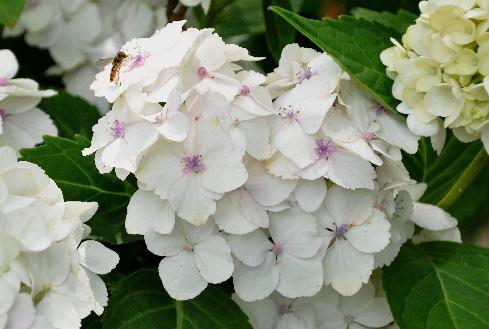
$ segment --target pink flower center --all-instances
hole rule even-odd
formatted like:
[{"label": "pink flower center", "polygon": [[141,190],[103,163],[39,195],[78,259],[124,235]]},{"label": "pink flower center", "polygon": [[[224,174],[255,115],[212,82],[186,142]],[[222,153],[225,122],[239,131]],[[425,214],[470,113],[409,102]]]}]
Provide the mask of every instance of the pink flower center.
[{"label": "pink flower center", "polygon": [[353,320],[353,316],[348,314],[349,315],[346,315],[345,314],[344,319],[346,323],[351,323]]},{"label": "pink flower center", "polygon": [[281,315],[289,313],[291,313],[291,311],[290,306],[286,304],[282,304],[279,308],[279,314]]},{"label": "pink flower center", "polygon": [[382,203],[378,203],[374,204],[374,207],[379,210],[383,212],[385,209],[384,204]]},{"label": "pink flower center", "polygon": [[387,113],[386,107],[385,109],[382,105],[381,105],[377,103],[375,105],[375,114],[378,116],[380,116]]},{"label": "pink flower center", "polygon": [[206,67],[202,66],[200,68],[199,66],[198,73],[199,77],[202,79],[206,78],[208,74],[208,71]]},{"label": "pink flower center", "polygon": [[0,86],[4,86],[8,85],[8,82],[10,80],[4,77],[0,77]]},{"label": "pink flower center", "polygon": [[277,244],[275,244],[272,248],[272,250],[277,256],[281,254],[283,251],[283,250],[282,246],[281,246]]},{"label": "pink flower center", "polygon": [[7,114],[5,110],[0,108],[0,119],[1,117],[2,121],[6,119],[5,118],[7,117]]},{"label": "pink flower center", "polygon": [[138,52],[138,54],[134,56],[131,57],[131,59],[130,70],[143,66],[145,63],[146,59],[150,57],[150,52],[146,51],[144,53]]},{"label": "pink flower center", "polygon": [[160,125],[164,123],[167,119],[168,114],[166,108],[164,110],[156,115],[154,119],[154,123],[158,125]]},{"label": "pink flower center", "polygon": [[247,85],[243,85],[241,88],[240,93],[241,96],[246,96],[250,93],[250,89]]},{"label": "pink flower center", "polygon": [[328,157],[338,149],[332,140],[328,138],[323,138],[321,139],[316,139],[316,146],[314,150],[320,159],[325,159],[330,158]]},{"label": "pink flower center", "polygon": [[184,174],[195,173],[199,173],[205,169],[205,166],[202,161],[202,155],[196,155],[186,156],[182,156],[182,158],[181,162],[184,166],[183,170],[182,170]]},{"label": "pink flower center", "polygon": [[189,243],[188,243],[184,245],[183,250],[189,251],[193,251],[193,245]]},{"label": "pink flower center", "polygon": [[301,83],[305,80],[308,80],[318,72],[313,72],[310,67],[307,67],[306,69],[297,73],[297,79],[299,83]]},{"label": "pink flower center", "polygon": [[372,132],[365,132],[363,135],[364,139],[365,139],[369,141],[373,140],[375,138],[375,134]]},{"label": "pink flower center", "polygon": [[117,120],[115,120],[112,127],[110,127],[111,133],[112,136],[117,139],[118,138],[124,137],[126,128],[124,122]]}]

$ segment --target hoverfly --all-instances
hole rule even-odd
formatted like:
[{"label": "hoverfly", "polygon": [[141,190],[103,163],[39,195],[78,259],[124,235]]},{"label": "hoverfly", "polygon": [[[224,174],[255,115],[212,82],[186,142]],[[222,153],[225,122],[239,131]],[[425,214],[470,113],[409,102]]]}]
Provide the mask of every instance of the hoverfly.
[{"label": "hoverfly", "polygon": [[109,76],[109,80],[110,82],[114,82],[114,80],[117,84],[119,74],[124,62],[129,56],[128,54],[127,54],[123,51],[118,51],[116,55],[112,58],[101,59],[97,62],[97,66],[102,67],[103,67],[108,64],[111,64],[111,68]]}]

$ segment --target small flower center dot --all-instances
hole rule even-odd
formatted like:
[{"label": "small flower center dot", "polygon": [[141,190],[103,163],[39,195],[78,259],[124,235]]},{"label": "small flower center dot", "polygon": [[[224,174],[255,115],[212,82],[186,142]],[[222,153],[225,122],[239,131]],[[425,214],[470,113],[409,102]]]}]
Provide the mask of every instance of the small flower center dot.
[{"label": "small flower center dot", "polygon": [[345,224],[343,224],[338,227],[336,227],[336,229],[335,234],[337,238],[342,238],[347,231],[348,231],[349,225]]},{"label": "small flower center dot", "polygon": [[346,323],[351,323],[353,320],[353,316],[348,314],[349,315],[346,315],[345,314],[344,319]]},{"label": "small flower center dot", "polygon": [[384,204],[382,203],[378,203],[374,204],[374,207],[379,210],[383,212],[385,209]]},{"label": "small flower center dot", "polygon": [[147,51],[146,51],[143,53],[140,52],[136,55],[131,57],[132,60],[130,66],[130,70],[140,67],[144,65],[147,58],[150,57],[150,53]]},{"label": "small flower center dot", "polygon": [[115,138],[119,138],[124,137],[126,128],[124,122],[117,120],[115,120],[112,127],[110,127],[111,133],[111,135]]},{"label": "small flower center dot", "polygon": [[364,139],[365,139],[369,141],[373,140],[375,138],[375,134],[372,132],[365,132],[363,135]]},{"label": "small flower center dot", "polygon": [[199,173],[205,169],[205,166],[202,161],[202,155],[196,155],[186,156],[182,156],[182,158],[181,162],[184,166],[183,170],[182,170],[185,174],[194,173]]},{"label": "small flower center dot", "polygon": [[189,243],[188,243],[184,245],[183,249],[187,251],[193,251],[193,245]]},{"label": "small flower center dot", "polygon": [[319,157],[321,159],[325,159],[330,158],[328,157],[338,149],[332,140],[328,138],[323,138],[321,139],[317,139],[316,142],[316,146],[314,150]]},{"label": "small flower center dot", "polygon": [[198,72],[199,77],[202,79],[206,78],[208,74],[208,71],[206,67],[202,66],[203,67],[199,67]]},{"label": "small flower center dot", "polygon": [[245,96],[249,95],[250,91],[250,89],[247,85],[243,85],[241,88],[240,93],[241,96]]},{"label": "small flower center dot", "polygon": [[4,86],[8,85],[8,82],[10,80],[4,77],[0,77],[0,86]]},{"label": "small flower center dot", "polygon": [[282,246],[281,246],[277,244],[276,244],[272,247],[272,251],[277,255],[280,255],[283,251],[283,250]]},{"label": "small flower center dot", "polygon": [[5,118],[7,117],[7,114],[5,110],[0,108],[0,119],[1,117],[2,121],[6,119]]},{"label": "small flower center dot", "polygon": [[287,107],[280,107],[279,109],[279,113],[277,114],[283,118],[285,118],[291,120],[297,120],[300,113],[300,111],[298,110],[294,110],[290,105]]},{"label": "small flower center dot", "polygon": [[377,103],[375,105],[375,114],[378,116],[380,116],[386,113],[387,113],[387,112],[386,108],[385,108],[381,105]]},{"label": "small flower center dot", "polygon": [[282,304],[279,308],[279,314],[281,315],[289,313],[291,313],[291,311],[290,306],[286,304]]},{"label": "small flower center dot", "polygon": [[316,72],[311,71],[311,68],[309,67],[308,66],[305,70],[301,71],[297,74],[297,79],[299,83],[301,83],[305,80],[309,80],[310,78],[316,74]]}]

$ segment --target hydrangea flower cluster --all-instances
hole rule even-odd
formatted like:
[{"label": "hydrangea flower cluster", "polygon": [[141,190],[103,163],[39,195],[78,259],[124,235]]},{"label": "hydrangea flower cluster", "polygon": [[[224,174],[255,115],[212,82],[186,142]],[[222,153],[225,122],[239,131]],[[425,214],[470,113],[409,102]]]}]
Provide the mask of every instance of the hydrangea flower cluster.
[{"label": "hydrangea flower cluster", "polygon": [[446,127],[451,128],[455,136],[463,143],[481,139],[489,153],[489,74],[488,3],[484,0],[429,0],[419,2],[421,14],[414,25],[410,26],[402,39],[402,44],[392,39],[395,46],[384,51],[381,55],[381,60],[387,67],[387,74],[394,79],[393,96],[402,101],[396,110],[408,115],[407,122],[409,129],[418,135],[431,137],[435,149],[440,152],[444,144],[446,136]]},{"label": "hydrangea flower cluster", "polygon": [[40,167],[31,163],[17,160],[15,151],[9,147],[0,147],[0,328],[5,329],[16,328],[20,329],[37,328],[80,328],[82,319],[89,315],[91,311],[101,314],[108,298],[105,284],[98,275],[110,272],[119,261],[118,255],[98,242],[88,240],[82,242],[90,232],[90,228],[84,224],[97,211],[97,202],[65,202],[61,191]]},{"label": "hydrangea flower cluster", "polygon": [[[16,25],[12,29],[5,28],[3,34],[7,37],[18,36],[24,33],[26,42],[30,45],[44,49],[48,49],[56,65],[49,69],[47,73],[61,75],[68,91],[73,94],[78,95],[97,104],[101,110],[107,108],[107,103],[95,98],[89,88],[90,83],[98,69],[97,63],[100,59],[112,57],[126,40],[150,35],[159,26],[163,26],[167,21],[165,7],[167,1],[154,0],[28,0],[23,12]],[[195,6],[200,5],[206,12],[209,8],[211,0],[181,0],[182,5]]]},{"label": "hydrangea flower cluster", "polygon": [[57,129],[47,114],[41,111],[37,106],[43,97],[49,97],[57,94],[52,90],[39,90],[39,85],[34,81],[30,79],[14,78],[18,71],[19,65],[15,55],[8,49],[0,49],[0,146],[8,146],[12,147],[17,151],[22,148],[32,147],[41,142],[43,135],[57,135]]},{"label": "hydrangea flower cluster", "polygon": [[[115,80],[109,79],[115,68],[108,64],[91,85],[95,93],[113,103],[113,108],[94,126],[91,146],[82,151],[86,155],[95,153],[96,166],[102,174],[113,170],[123,180],[132,172],[137,179],[139,188],[129,203],[126,224],[127,233],[144,235],[148,250],[163,257],[158,271],[164,287],[173,298],[183,300],[197,297],[209,284],[218,284],[232,277],[238,302],[251,313],[257,312],[256,328],[279,328],[283,320],[292,328],[314,328],[317,322],[342,321],[341,329],[355,322],[359,328],[383,327],[392,321],[383,298],[378,299],[368,282],[374,270],[393,261],[403,243],[414,236],[416,224],[423,229],[415,238],[419,241],[439,238],[461,240],[456,220],[437,207],[417,202],[426,187],[411,180],[401,161],[401,150],[416,153],[418,137],[409,131],[402,120],[389,113],[360,90],[328,55],[293,44],[284,47],[278,68],[267,76],[243,69],[238,62],[259,60],[237,45],[227,44],[211,29],[182,29],[184,21],[176,21],[156,32],[152,37],[130,40],[120,50],[125,55]],[[313,306],[330,304],[331,319],[320,318]],[[268,325],[258,324],[266,316]]]}]

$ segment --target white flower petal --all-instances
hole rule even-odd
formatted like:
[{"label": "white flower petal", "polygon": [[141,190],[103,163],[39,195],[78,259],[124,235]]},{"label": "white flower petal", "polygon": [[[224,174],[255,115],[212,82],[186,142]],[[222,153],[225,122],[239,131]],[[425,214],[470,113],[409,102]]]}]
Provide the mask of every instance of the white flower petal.
[{"label": "white flower petal", "polygon": [[234,269],[233,261],[231,256],[231,252],[224,238],[217,236],[213,236],[193,246],[193,250],[195,259],[195,263],[202,277],[208,282],[216,284],[224,281],[231,277]]},{"label": "white flower petal", "polygon": [[315,180],[301,180],[294,191],[294,195],[300,207],[304,210],[308,212],[313,212],[317,210],[324,199],[327,191],[326,183],[323,178]]},{"label": "white flower petal", "polygon": [[458,221],[442,209],[438,207],[433,205],[416,202],[415,201],[413,209],[413,213],[411,219],[415,224],[423,228],[431,230],[443,230],[455,227]]},{"label": "white flower petal", "polygon": [[167,234],[172,232],[175,222],[175,214],[167,200],[163,200],[153,193],[139,190],[131,197],[127,210],[127,214],[125,224],[126,229],[129,234],[139,234],[144,235],[148,230],[153,230],[161,234]]},{"label": "white flower petal", "polygon": [[183,248],[187,242],[183,230],[183,225],[176,221],[174,229],[171,234],[163,235],[153,231],[148,231],[144,236],[146,245],[149,251],[157,255],[162,256],[172,256],[178,254]]},{"label": "white flower petal", "polygon": [[118,254],[113,251],[109,249],[99,242],[90,240],[81,243],[78,249],[80,256],[80,263],[91,271],[98,274],[106,274],[113,270],[119,262],[119,258]]},{"label": "white flower petal", "polygon": [[251,233],[244,235],[229,235],[229,245],[234,255],[245,265],[254,267],[263,263],[270,253],[273,246],[262,230],[256,230]]},{"label": "white flower petal", "polygon": [[179,300],[184,300],[191,299],[197,296],[207,287],[208,283],[203,279],[196,266],[193,253],[188,251],[183,251],[176,255],[167,257],[166,257],[160,262],[159,269],[159,274],[165,289],[172,298]]},{"label": "white flower petal", "polygon": [[391,226],[389,222],[381,211],[375,209],[370,218],[364,223],[350,227],[347,231],[344,236],[355,248],[363,252],[368,253],[379,252],[387,246],[389,242],[390,236],[389,230]]},{"label": "white flower petal", "polygon": [[326,285],[330,284],[338,292],[345,296],[351,296],[361,289],[362,283],[367,283],[370,277],[374,267],[374,259],[373,255],[361,252],[354,248],[348,241],[344,240],[338,239],[334,244],[327,252],[323,261],[324,275],[324,281]]},{"label": "white flower petal", "polygon": [[260,265],[256,267],[249,267],[239,262],[236,263],[235,267],[235,271],[233,274],[234,287],[237,294],[242,300],[250,302],[262,299],[270,295],[275,289],[279,281],[279,271],[275,264],[275,254],[269,253],[266,260]]},{"label": "white flower petal", "polygon": [[279,265],[280,277],[277,288],[277,291],[281,294],[287,297],[294,298],[306,296],[312,296],[318,293],[323,285],[323,274],[321,260],[319,257],[304,259],[297,258],[285,252],[279,256]]}]

